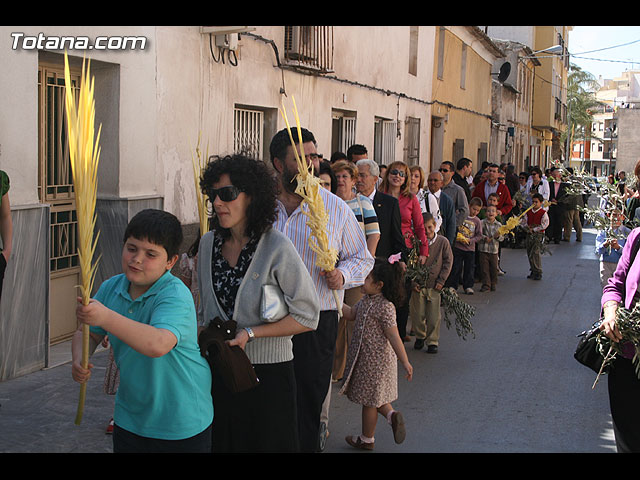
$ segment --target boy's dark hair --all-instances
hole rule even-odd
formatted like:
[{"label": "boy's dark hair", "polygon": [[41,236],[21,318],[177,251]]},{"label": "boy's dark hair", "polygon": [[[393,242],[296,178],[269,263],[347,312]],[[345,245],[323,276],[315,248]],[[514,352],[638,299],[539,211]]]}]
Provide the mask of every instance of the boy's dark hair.
[{"label": "boy's dark hair", "polygon": [[373,268],[370,273],[374,281],[379,281],[383,282],[382,292],[383,296],[397,307],[401,306],[405,298],[404,277],[404,272],[399,262],[389,263],[388,259],[376,257]]},{"label": "boy's dark hair", "polygon": [[[292,147],[291,139],[286,127],[275,134],[271,141],[269,149],[271,161],[273,165],[274,158],[278,158],[283,161],[286,157],[288,147]],[[316,144],[315,138],[312,132],[302,127],[300,130],[302,137],[302,144],[312,142]],[[291,127],[291,135],[295,144],[299,145],[300,142],[298,134],[298,129],[295,127]]]},{"label": "boy's dark hair", "polygon": [[178,219],[172,214],[165,211],[154,209],[145,209],[136,214],[130,221],[125,230],[123,241],[124,243],[131,237],[158,245],[162,246],[167,252],[168,259],[171,259],[178,254],[180,246],[183,240],[183,234],[182,227]]},{"label": "boy's dark hair", "polygon": [[494,192],[488,195],[487,199],[490,198],[498,198],[498,199],[500,198],[498,193]]},{"label": "boy's dark hair", "polygon": [[481,207],[483,206],[483,203],[481,198],[477,197],[472,197],[469,201],[469,207],[473,206],[474,205]]},{"label": "boy's dark hair", "polygon": [[532,199],[537,199],[541,202],[545,201],[544,200],[544,197],[539,193],[535,193],[532,195]]},{"label": "boy's dark hair", "polygon": [[[205,195],[209,196],[210,190],[223,174],[227,174],[232,184],[251,198],[246,212],[247,220],[247,230],[246,234],[250,237],[258,238],[271,227],[276,218],[277,194],[277,183],[272,173],[263,161],[250,158],[240,153],[220,158],[215,157],[208,163],[200,179],[200,188]],[[213,212],[210,222],[211,227],[225,239],[229,238],[230,230],[220,227],[218,217]]]},{"label": "boy's dark hair", "polygon": [[425,224],[430,221],[435,221],[434,215],[429,212],[425,212],[422,214],[423,218],[423,223]]}]

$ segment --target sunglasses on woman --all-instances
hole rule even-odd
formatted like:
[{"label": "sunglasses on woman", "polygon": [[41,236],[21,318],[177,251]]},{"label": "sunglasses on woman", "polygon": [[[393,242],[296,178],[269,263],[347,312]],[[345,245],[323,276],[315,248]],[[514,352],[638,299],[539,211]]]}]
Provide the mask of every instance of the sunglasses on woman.
[{"label": "sunglasses on woman", "polygon": [[389,173],[391,175],[397,175],[401,177],[405,177],[405,172],[397,169],[392,169],[394,170],[390,170]]},{"label": "sunglasses on woman", "polygon": [[217,189],[211,188],[207,191],[209,200],[213,203],[218,196],[222,202],[230,202],[236,199],[242,191],[234,185],[228,185]]}]

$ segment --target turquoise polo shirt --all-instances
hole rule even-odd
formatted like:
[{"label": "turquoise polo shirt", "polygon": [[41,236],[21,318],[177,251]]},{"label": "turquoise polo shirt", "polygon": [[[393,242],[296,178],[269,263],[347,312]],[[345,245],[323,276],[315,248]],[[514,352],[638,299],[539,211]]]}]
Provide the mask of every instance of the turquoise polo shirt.
[{"label": "turquoise polo shirt", "polygon": [[173,349],[162,357],[154,358],[139,353],[113,335],[99,327],[91,327],[91,331],[100,335],[108,334],[113,349],[115,361],[120,370],[120,381],[115,400],[114,421],[121,428],[144,437],[171,440],[185,439],[200,433],[213,422],[213,406],[211,394],[211,372],[207,361],[201,356],[197,340],[197,321],[192,294],[183,282],[167,271],[141,296],[132,301],[128,292],[130,283],[124,274],[116,275],[103,283],[94,298],[110,309],[130,319],[170,331],[176,336],[177,344]]}]

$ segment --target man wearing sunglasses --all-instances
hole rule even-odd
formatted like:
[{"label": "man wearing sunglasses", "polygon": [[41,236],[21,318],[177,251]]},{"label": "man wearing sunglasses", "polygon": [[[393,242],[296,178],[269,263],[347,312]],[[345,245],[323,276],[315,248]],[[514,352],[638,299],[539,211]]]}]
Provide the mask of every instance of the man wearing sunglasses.
[{"label": "man wearing sunglasses", "polygon": [[[297,386],[299,434],[301,452],[319,451],[320,421],[322,406],[330,386],[338,323],[337,305],[332,291],[337,291],[341,303],[344,297],[344,290],[362,285],[375,261],[368,250],[364,234],[350,208],[344,201],[324,188],[319,189],[328,217],[327,233],[330,246],[338,251],[338,261],[335,269],[330,272],[322,271],[316,264],[317,255],[309,245],[310,230],[307,224],[307,216],[302,212],[308,209],[307,205],[301,205],[302,199],[295,191],[297,184],[295,178],[298,172],[297,162],[287,129],[283,129],[273,137],[270,147],[271,160],[280,184],[278,197],[277,218],[273,226],[289,237],[303,260],[314,282],[320,301],[320,316],[317,330],[293,336],[294,366]],[[301,140],[295,127],[290,131],[299,153],[303,152],[306,160],[311,162],[318,156],[315,138],[309,130],[300,128]]]},{"label": "man wearing sunglasses", "polygon": [[456,225],[459,226],[466,220],[469,214],[469,208],[467,199],[463,189],[453,181],[453,176],[455,172],[453,163],[449,161],[443,161],[439,170],[443,178],[443,183],[441,188],[442,192],[449,196],[453,200],[456,218]]}]

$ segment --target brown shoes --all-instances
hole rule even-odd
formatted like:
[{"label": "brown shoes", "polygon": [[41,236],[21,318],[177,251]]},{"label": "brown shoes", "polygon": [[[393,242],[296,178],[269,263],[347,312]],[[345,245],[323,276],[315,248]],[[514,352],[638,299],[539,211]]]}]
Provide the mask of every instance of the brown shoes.
[{"label": "brown shoes", "polygon": [[374,450],[374,442],[368,443],[361,440],[359,435],[355,436],[349,436],[345,437],[346,442],[353,447],[358,449],[367,450]]},{"label": "brown shoes", "polygon": [[404,441],[406,434],[405,426],[403,417],[401,413],[396,411],[392,415],[391,420],[391,424],[395,442],[398,444],[402,443]]},{"label": "brown shoes", "polygon": [[[391,418],[391,425],[394,437],[395,443],[400,444],[405,440],[406,432],[404,420],[402,414],[397,411],[393,411]],[[362,441],[359,435],[352,435],[345,437],[346,442],[352,447],[363,450],[374,450],[374,442],[368,443]]]}]

